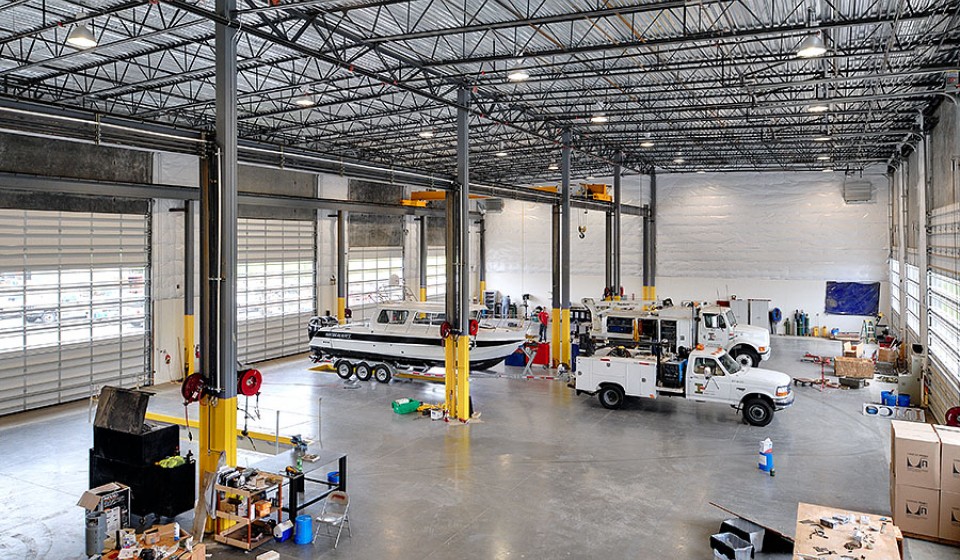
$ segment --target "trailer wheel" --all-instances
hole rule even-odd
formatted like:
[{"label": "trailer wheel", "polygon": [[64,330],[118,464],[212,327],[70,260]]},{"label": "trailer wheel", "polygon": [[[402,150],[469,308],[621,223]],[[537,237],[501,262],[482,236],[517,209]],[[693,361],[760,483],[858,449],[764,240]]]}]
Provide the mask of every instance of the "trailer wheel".
[{"label": "trailer wheel", "polygon": [[378,382],[383,383],[389,383],[392,377],[391,369],[385,364],[377,364],[373,369],[373,376]]},{"label": "trailer wheel", "polygon": [[618,386],[604,386],[599,392],[598,397],[602,406],[608,409],[618,409],[622,406],[624,399],[624,391]]},{"label": "trailer wheel", "polygon": [[774,413],[773,407],[767,402],[760,398],[753,398],[744,402],[743,411],[743,417],[745,422],[751,425],[761,427],[768,425],[772,420]]},{"label": "trailer wheel", "polygon": [[341,359],[337,361],[334,365],[337,375],[341,378],[346,380],[350,378],[353,372],[353,366],[349,361]]},{"label": "trailer wheel", "polygon": [[760,364],[761,359],[758,353],[751,348],[747,347],[735,350],[735,352],[731,354],[736,360],[739,363],[743,366],[758,367]]},{"label": "trailer wheel", "polygon": [[364,362],[359,362],[355,367],[355,373],[357,377],[360,381],[368,381],[371,377],[372,373],[371,368],[368,364]]}]

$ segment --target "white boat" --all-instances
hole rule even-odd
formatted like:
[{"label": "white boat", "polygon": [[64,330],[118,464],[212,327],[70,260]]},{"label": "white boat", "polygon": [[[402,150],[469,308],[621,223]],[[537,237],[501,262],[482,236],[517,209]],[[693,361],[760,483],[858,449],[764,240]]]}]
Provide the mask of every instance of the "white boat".
[{"label": "white boat", "polygon": [[[398,368],[424,369],[444,363],[444,341],[440,334],[441,326],[445,321],[445,304],[438,302],[401,301],[380,304],[372,320],[358,323],[332,324],[319,317],[312,318],[308,327],[312,360],[332,362],[339,376],[346,378],[355,373],[359,379],[365,380],[373,376],[379,381],[388,381]],[[526,324],[518,323],[512,328],[495,325],[481,318],[477,334],[471,337],[470,364],[474,370],[489,369],[514,352],[526,339]],[[477,305],[470,307],[471,318],[476,321],[484,307]]]}]

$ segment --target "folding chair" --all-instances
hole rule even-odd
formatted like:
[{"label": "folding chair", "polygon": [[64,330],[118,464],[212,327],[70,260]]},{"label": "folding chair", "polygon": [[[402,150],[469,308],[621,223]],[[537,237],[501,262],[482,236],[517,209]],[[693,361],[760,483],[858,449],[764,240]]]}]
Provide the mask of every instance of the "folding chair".
[{"label": "folding chair", "polygon": [[[348,515],[349,499],[348,494],[344,491],[333,491],[325,500],[321,512],[317,517],[318,529],[315,533],[314,538],[314,544],[319,534],[319,525],[324,527],[325,536],[335,538],[334,548],[337,547],[343,529],[345,524],[348,531],[348,535],[352,538],[352,533],[349,522]],[[336,536],[331,533],[332,527],[337,529]]]}]

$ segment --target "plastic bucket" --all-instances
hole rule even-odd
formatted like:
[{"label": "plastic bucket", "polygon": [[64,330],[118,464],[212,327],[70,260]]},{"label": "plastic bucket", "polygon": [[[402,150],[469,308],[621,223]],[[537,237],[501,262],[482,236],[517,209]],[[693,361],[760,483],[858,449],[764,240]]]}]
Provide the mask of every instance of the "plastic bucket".
[{"label": "plastic bucket", "polygon": [[904,395],[899,395],[897,398],[897,406],[902,407],[910,407],[910,397],[909,393]]},{"label": "plastic bucket", "polygon": [[339,484],[340,476],[339,471],[329,471],[326,476],[327,482],[331,484]]},{"label": "plastic bucket", "polygon": [[297,544],[307,544],[312,542],[313,538],[313,523],[312,516],[308,515],[297,515],[295,523],[295,531],[294,542]]},{"label": "plastic bucket", "polygon": [[891,391],[881,391],[881,404],[888,406],[897,406],[897,396]]}]

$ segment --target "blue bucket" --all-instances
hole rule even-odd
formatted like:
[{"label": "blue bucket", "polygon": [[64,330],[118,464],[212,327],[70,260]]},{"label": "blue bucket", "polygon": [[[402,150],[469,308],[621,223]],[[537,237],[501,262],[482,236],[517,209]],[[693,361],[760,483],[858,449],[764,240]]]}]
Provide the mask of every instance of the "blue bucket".
[{"label": "blue bucket", "polygon": [[307,544],[312,542],[313,538],[313,523],[312,516],[308,515],[297,515],[295,523],[295,531],[294,542],[297,544]]},{"label": "blue bucket", "polygon": [[340,476],[339,471],[329,471],[326,476],[328,483],[333,484],[339,484]]},{"label": "blue bucket", "polygon": [[897,396],[891,391],[881,391],[881,403],[886,406],[897,406]]},{"label": "blue bucket", "polygon": [[897,406],[902,407],[910,407],[910,394],[900,395],[897,398]]}]

